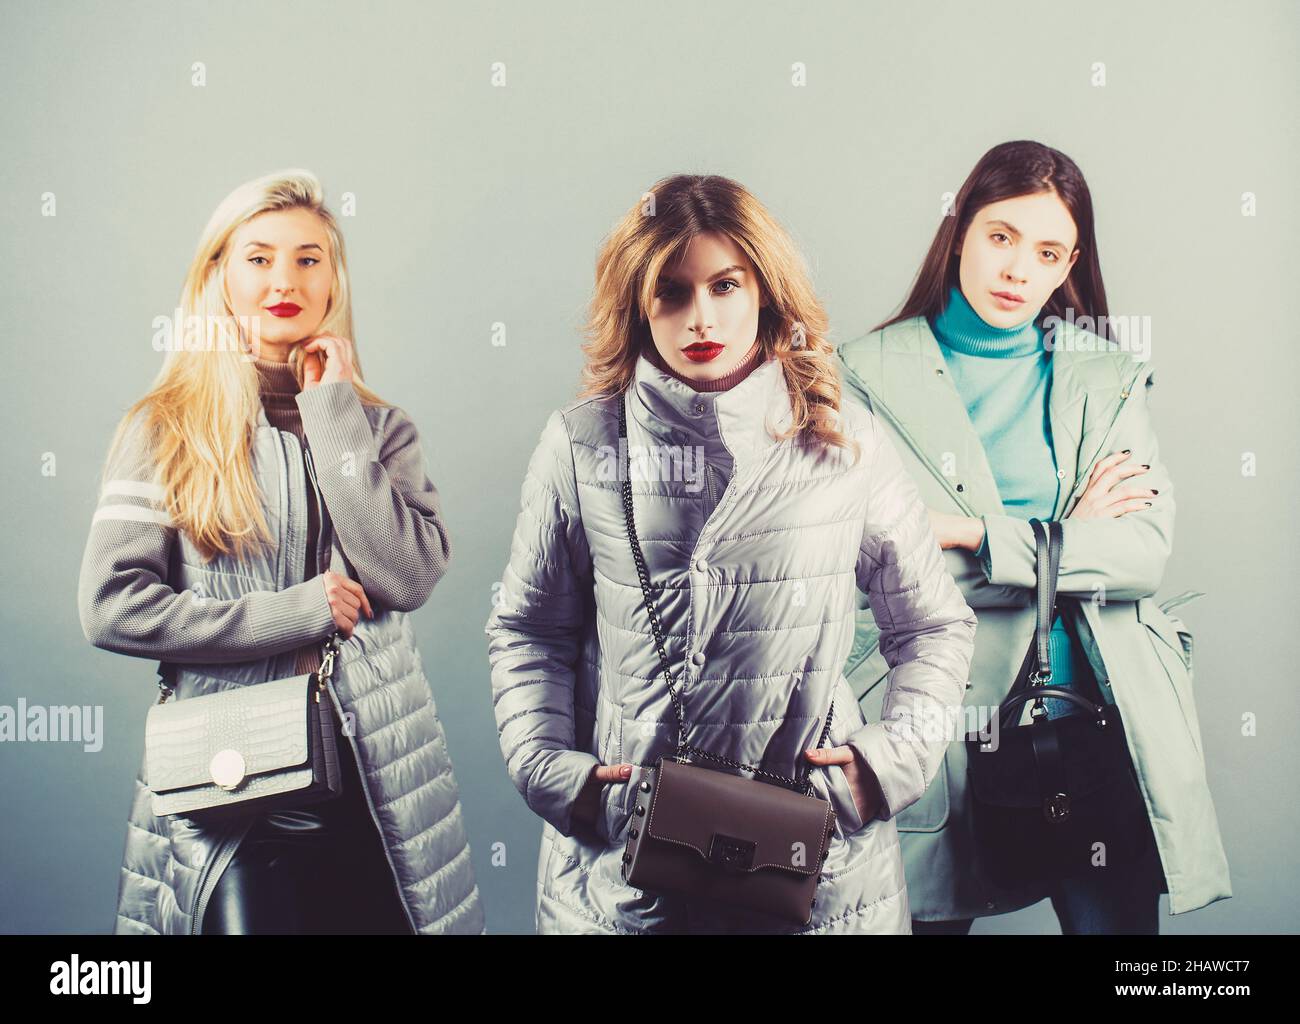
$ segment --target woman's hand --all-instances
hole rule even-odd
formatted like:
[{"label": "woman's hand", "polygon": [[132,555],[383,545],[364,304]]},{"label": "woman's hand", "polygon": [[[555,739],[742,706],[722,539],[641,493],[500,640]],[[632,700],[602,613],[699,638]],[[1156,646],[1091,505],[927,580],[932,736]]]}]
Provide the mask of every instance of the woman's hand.
[{"label": "woman's hand", "polygon": [[352,341],[335,335],[323,334],[314,337],[302,345],[304,374],[303,390],[310,390],[317,385],[352,380],[354,368]]},{"label": "woman's hand", "polygon": [[1149,465],[1128,463],[1131,452],[1127,450],[1111,454],[1097,462],[1094,466],[1084,493],[1066,518],[1084,519],[1091,518],[1116,518],[1126,513],[1148,507],[1152,504],[1149,498],[1157,495],[1159,491],[1131,485],[1115,487],[1122,480],[1146,472],[1150,469]]},{"label": "woman's hand", "polygon": [[825,767],[835,765],[841,768],[849,785],[860,819],[864,825],[876,816],[883,801],[883,794],[876,775],[867,763],[859,757],[854,748],[843,745],[834,747],[806,750],[805,755],[813,764]]},{"label": "woman's hand", "polygon": [[593,824],[599,811],[601,788],[608,783],[626,783],[631,775],[633,765],[628,763],[613,765],[595,765],[590,775],[573,806],[573,817],[589,825]]},{"label": "woman's hand", "polygon": [[938,512],[932,509],[927,509],[933,531],[941,549],[962,548],[977,551],[983,542],[985,530],[982,519]]},{"label": "woman's hand", "polygon": [[322,574],[326,594],[334,620],[344,639],[350,638],[362,610],[370,619],[375,616],[361,584],[347,577],[331,571]]}]

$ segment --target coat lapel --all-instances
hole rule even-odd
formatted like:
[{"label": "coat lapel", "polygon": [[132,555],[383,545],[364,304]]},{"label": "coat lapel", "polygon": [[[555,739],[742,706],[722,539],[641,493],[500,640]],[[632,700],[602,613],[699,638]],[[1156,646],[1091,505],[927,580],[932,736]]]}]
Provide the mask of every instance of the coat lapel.
[{"label": "coat lapel", "polygon": [[[867,389],[874,408],[893,423],[915,453],[954,500],[969,516],[1004,514],[1004,507],[981,441],[948,369],[939,345],[924,316],[889,326],[876,334],[877,345],[850,343],[846,364]],[[1080,379],[1078,354],[1059,346],[1052,352],[1052,377],[1048,411],[1055,457],[1062,484],[1053,516],[1059,519],[1073,494],[1083,452],[1091,453],[1083,466],[1089,466],[1112,421],[1115,405],[1100,393],[1088,402],[1089,387]],[[1118,388],[1108,381],[1103,390],[1118,394]]]},{"label": "coat lapel", "polygon": [[1003,506],[981,442],[949,374],[941,350],[923,316],[885,328],[878,335],[878,345],[858,349],[848,365],[866,387],[874,409],[893,424],[909,446],[959,507],[969,515],[1002,514]]}]

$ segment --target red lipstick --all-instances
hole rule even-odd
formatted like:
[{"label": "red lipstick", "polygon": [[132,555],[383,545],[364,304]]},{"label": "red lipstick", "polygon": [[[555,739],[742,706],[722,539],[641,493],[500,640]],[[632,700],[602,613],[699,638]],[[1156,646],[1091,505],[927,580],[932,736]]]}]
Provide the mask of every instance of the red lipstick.
[{"label": "red lipstick", "polygon": [[275,305],[267,308],[270,313],[276,317],[289,318],[296,316],[301,311],[301,307],[296,304],[289,302]]},{"label": "red lipstick", "polygon": [[715,342],[698,342],[690,345],[682,350],[684,355],[693,362],[700,363],[707,362],[713,359],[722,352],[725,346]]}]

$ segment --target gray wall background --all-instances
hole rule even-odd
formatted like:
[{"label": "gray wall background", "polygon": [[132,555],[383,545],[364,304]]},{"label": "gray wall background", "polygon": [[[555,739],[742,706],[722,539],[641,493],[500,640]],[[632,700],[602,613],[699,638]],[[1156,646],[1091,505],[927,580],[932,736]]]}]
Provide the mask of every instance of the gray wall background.
[{"label": "gray wall background", "polygon": [[[876,3],[432,4],[413,3],[5,3],[0,5],[3,165],[0,169],[4,409],[0,703],[103,704],[105,745],[97,754],[70,743],[0,744],[0,931],[101,932],[111,929],[130,788],[142,750],[144,713],[156,696],[153,663],[95,651],[79,632],[75,582],[111,426],[156,372],[150,320],[172,310],[199,232],[214,206],[234,185],[277,168],[306,166],[322,177],[334,208],[345,190],[357,196],[357,215],[343,221],[355,287],[356,341],[371,385],[415,416],[456,546],[451,570],[414,622],[451,745],[491,932],[531,932],[539,827],[505,776],[492,717],[483,625],[507,554],[525,464],[549,411],[571,400],[580,366],[579,331],[600,239],[656,178],[677,171],[725,173],[746,183],[803,245],[839,342],[858,335],[898,306],[936,227],[942,192],[955,191],[982,151],[1007,138],[1037,138],[1074,156],[1092,185],[1112,311],[1152,316],[1156,424],[1179,497],[1177,546],[1160,597],[1193,587],[1208,594],[1183,614],[1196,633],[1196,691],[1208,762],[1236,896],[1195,913],[1160,920],[1165,932],[1292,932],[1300,921],[1296,887],[1297,595],[1294,272],[1298,7],[1292,3]],[[980,920],[975,932],[1057,932],[1047,902],[1014,915]],[[56,193],[57,217],[41,217],[42,193]],[[791,86],[792,63],[806,63],[807,86]],[[495,61],[505,62],[507,87],[489,84]],[[1242,193],[1257,195],[1257,216],[1241,215]],[[507,345],[491,345],[492,323],[506,324]],[[1242,476],[1244,452],[1256,453],[1257,476]],[[190,84],[194,61],[206,65],[206,86]],[[1106,63],[1105,87],[1090,84],[1096,61]],[[1258,735],[1242,736],[1245,713],[1257,715]]]}]

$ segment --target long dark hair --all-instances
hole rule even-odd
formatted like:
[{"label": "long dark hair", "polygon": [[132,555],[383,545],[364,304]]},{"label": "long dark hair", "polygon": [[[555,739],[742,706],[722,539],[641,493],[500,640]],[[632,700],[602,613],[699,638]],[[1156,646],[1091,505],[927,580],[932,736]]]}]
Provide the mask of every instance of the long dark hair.
[{"label": "long dark hair", "polygon": [[1105,323],[1108,309],[1098,256],[1091,194],[1080,168],[1066,155],[1039,142],[1021,140],[1003,143],[985,152],[957,193],[952,214],[944,217],[900,312],[877,326],[874,330],[917,316],[936,317],[944,311],[951,288],[959,285],[959,256],[954,252],[976,213],[987,205],[1012,197],[1047,192],[1058,194],[1077,226],[1079,256],[1067,279],[1052,293],[1035,321],[1040,325],[1051,315],[1066,321],[1068,308],[1074,319],[1088,315],[1096,323]]}]

